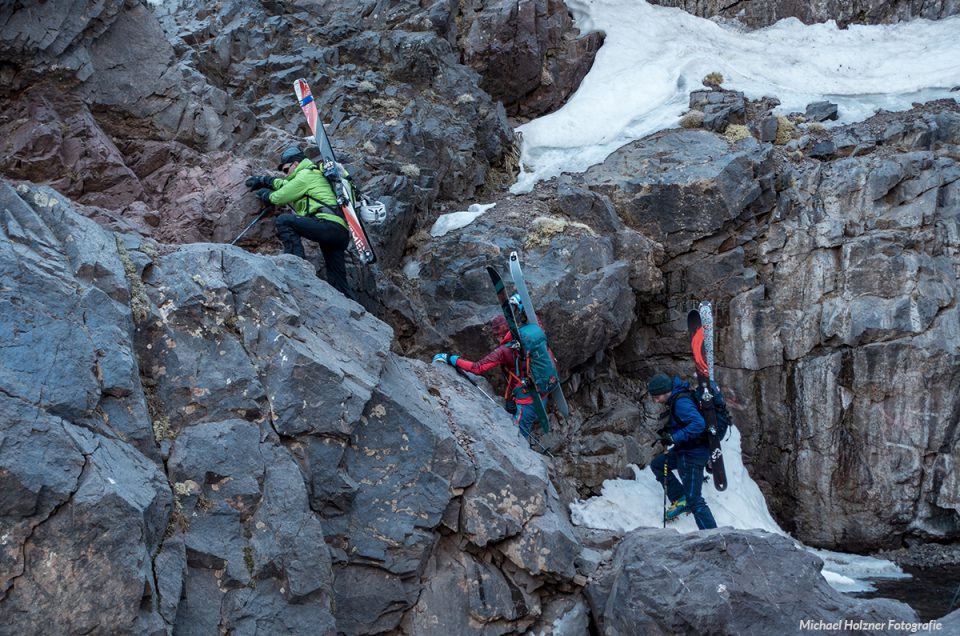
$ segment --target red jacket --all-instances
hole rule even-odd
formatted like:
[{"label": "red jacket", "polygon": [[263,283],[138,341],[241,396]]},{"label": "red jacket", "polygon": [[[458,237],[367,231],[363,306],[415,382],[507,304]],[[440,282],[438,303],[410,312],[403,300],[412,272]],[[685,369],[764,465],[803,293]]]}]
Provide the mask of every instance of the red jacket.
[{"label": "red jacket", "polygon": [[[495,367],[501,367],[507,379],[507,395],[512,394],[513,390],[523,384],[517,374],[518,351],[512,345],[512,336],[508,333],[503,338],[500,345],[476,362],[462,358],[457,359],[456,366],[465,371],[479,375]],[[532,398],[527,397],[516,400],[520,403],[530,402]]]}]

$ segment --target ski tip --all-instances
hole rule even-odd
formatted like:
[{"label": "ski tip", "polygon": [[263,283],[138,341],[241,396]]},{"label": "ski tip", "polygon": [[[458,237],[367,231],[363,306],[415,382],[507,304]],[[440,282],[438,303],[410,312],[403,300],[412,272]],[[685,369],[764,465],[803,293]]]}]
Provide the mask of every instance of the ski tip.
[{"label": "ski tip", "polygon": [[301,78],[296,80],[293,85],[295,93],[298,99],[305,103],[312,101],[312,97],[310,87],[304,79]]},{"label": "ski tip", "polygon": [[510,255],[509,256],[509,260],[512,262],[518,261],[519,259],[517,251],[511,251]]}]

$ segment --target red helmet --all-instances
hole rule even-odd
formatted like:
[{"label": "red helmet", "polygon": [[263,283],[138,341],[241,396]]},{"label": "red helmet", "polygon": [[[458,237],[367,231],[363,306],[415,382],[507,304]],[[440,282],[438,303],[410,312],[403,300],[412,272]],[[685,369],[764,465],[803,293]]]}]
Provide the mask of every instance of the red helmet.
[{"label": "red helmet", "polygon": [[492,332],[496,339],[501,340],[508,334],[509,330],[505,316],[498,314],[489,323]]}]

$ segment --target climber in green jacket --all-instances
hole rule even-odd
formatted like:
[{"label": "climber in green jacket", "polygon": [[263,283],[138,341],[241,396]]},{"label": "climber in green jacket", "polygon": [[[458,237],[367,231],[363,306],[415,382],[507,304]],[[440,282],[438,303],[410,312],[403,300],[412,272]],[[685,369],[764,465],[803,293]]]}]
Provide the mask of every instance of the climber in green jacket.
[{"label": "climber in green jacket", "polygon": [[347,224],[342,215],[332,187],[320,168],[304,155],[303,151],[297,146],[291,146],[282,152],[278,169],[287,174],[283,179],[269,176],[250,176],[245,183],[267,205],[280,205],[292,203],[294,212],[281,213],[275,220],[277,235],[286,253],[306,258],[301,237],[317,242],[324,258],[328,282],[348,298],[355,299],[347,281],[344,252],[349,245],[350,237]]}]

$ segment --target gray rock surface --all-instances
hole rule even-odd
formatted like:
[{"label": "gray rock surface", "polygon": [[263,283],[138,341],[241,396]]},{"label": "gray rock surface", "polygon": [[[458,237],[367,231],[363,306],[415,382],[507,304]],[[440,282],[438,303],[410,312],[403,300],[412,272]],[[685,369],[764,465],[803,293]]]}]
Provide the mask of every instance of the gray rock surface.
[{"label": "gray rock surface", "polygon": [[[850,620],[884,625],[883,629],[862,631],[874,634],[897,633],[886,629],[889,621],[918,622],[915,612],[903,603],[884,599],[859,601],[833,590],[821,576],[822,561],[787,538],[759,531],[718,530],[680,535],[670,530],[646,529],[630,532],[617,548],[612,561],[599,572],[585,590],[600,634],[611,636],[631,634],[708,633],[748,634],[801,633],[801,620],[835,623]],[[775,562],[778,576],[770,576],[768,567]]]},{"label": "gray rock surface", "polygon": [[805,110],[805,118],[809,121],[821,122],[829,120],[838,120],[838,108],[837,104],[825,101],[808,104]]},{"label": "gray rock surface", "polygon": [[[650,600],[632,561],[671,551],[629,544],[615,585],[605,564],[617,538],[595,540],[570,526],[565,504],[650,461],[655,415],[642,387],[653,371],[690,373],[684,313],[702,297],[714,300],[718,327],[718,372],[743,434],[745,458],[780,523],[807,543],[862,550],[960,538],[960,492],[955,475],[959,317],[956,311],[960,113],[952,100],[839,128],[798,127],[772,116],[773,97],[754,102],[725,90],[698,91],[690,98],[712,130],[669,130],[631,144],[583,175],[565,175],[519,197],[502,192],[517,163],[508,113],[524,119],[553,109],[575,88],[599,44],[599,36],[579,37],[560,2],[265,2],[179,0],[155,5],[133,2],[22,3],[0,16],[0,174],[0,350],[1,613],[20,634],[41,620],[57,633],[449,633],[551,633],[558,620],[587,629],[582,586],[592,576],[591,619],[608,630],[635,623],[679,632],[706,619],[693,605],[682,605],[682,626],[665,618],[677,599]],[[317,263],[280,255],[269,218],[251,230],[241,248],[224,246],[259,209],[242,180],[273,169],[276,151],[306,134],[289,86],[299,75],[309,78],[333,143],[366,193],[386,201],[392,216],[371,233],[381,256],[378,268],[349,268],[365,306],[347,301],[314,275]],[[498,312],[484,267],[501,267],[517,248],[564,378],[573,413],[544,438],[558,457],[549,461],[526,446],[503,411],[446,368],[420,362],[441,349],[477,358],[493,346],[483,324]],[[733,566],[795,592],[817,616],[862,611],[825,593],[814,563],[797,563],[801,577],[784,576],[778,560],[748,555],[756,540],[719,532],[678,543],[678,563],[700,548],[714,557],[704,581]],[[468,227],[434,238],[427,231],[439,214],[477,200],[498,205]],[[901,3],[876,19],[955,13],[955,3]],[[762,611],[753,587],[723,606],[731,626]],[[733,142],[715,132],[742,122],[753,137]],[[732,6],[776,16],[785,3]],[[844,21],[847,8],[807,5]],[[790,629],[769,611],[756,624]],[[852,3],[872,22],[877,3]]]},{"label": "gray rock surface", "polygon": [[161,470],[129,444],[82,427],[4,392],[0,404],[0,485],[2,489],[3,548],[0,554],[4,567],[0,580],[0,604],[3,608],[4,630],[13,633],[35,633],[38,625],[54,633],[87,633],[120,629],[133,633],[154,633],[165,626],[154,604],[159,592],[154,580],[151,559],[162,542],[173,497]]},{"label": "gray rock surface", "polygon": [[[479,566],[496,582],[480,592],[470,633],[516,632],[536,624],[544,605],[570,592],[580,545],[542,459],[517,435],[509,417],[448,370],[392,354],[390,328],[319,280],[299,258],[256,256],[234,247],[196,243],[171,250],[110,233],[83,217],[49,189],[3,182],[0,264],[4,271],[5,373],[0,377],[2,510],[7,535],[0,603],[21,634],[42,617],[58,634],[121,628],[132,633],[238,631],[365,634],[419,624],[420,617],[447,616],[459,602],[447,592],[472,586]],[[443,565],[452,559],[465,567],[453,574]]]}]

